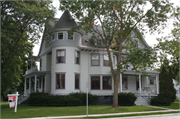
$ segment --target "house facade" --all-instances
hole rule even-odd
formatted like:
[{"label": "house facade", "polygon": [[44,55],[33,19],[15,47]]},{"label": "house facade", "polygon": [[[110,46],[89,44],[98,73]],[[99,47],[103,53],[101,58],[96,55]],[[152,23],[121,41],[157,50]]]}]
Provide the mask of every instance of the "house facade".
[{"label": "house facade", "polygon": [[[27,70],[24,76],[25,78],[24,95],[28,96],[32,92],[45,92],[54,95],[66,95],[73,92],[84,92],[88,91],[92,94],[99,96],[100,102],[112,102],[113,92],[113,81],[109,64],[109,60],[105,48],[101,47],[94,47],[102,45],[102,41],[98,38],[95,42],[91,42],[91,38],[92,34],[85,34],[82,30],[77,31],[72,34],[68,34],[68,30],[77,25],[77,24],[72,18],[69,12],[65,11],[61,17],[56,23],[51,21],[50,20],[50,24],[55,28],[54,32],[49,40],[42,40],[38,56],[34,56],[29,59],[28,64]],[[159,72],[147,70],[147,77],[142,77],[142,73],[138,73],[133,70],[132,72],[131,67],[121,74],[120,73],[119,86],[118,92],[131,92],[137,94],[139,98],[136,102],[138,104],[142,104],[142,100],[139,99],[145,96],[157,96],[159,93]],[[112,61],[114,70],[116,71],[117,57],[111,52]],[[144,40],[144,44],[139,42],[139,47],[148,47],[147,43]],[[40,62],[39,68],[37,68],[34,62]]]}]

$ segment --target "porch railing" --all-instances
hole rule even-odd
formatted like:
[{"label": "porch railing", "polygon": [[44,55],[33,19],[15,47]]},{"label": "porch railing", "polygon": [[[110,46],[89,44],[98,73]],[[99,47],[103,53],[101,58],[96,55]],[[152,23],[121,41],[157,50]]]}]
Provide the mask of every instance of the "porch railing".
[{"label": "porch railing", "polygon": [[34,71],[38,71],[37,67],[34,67],[26,71],[26,74],[28,74]]}]

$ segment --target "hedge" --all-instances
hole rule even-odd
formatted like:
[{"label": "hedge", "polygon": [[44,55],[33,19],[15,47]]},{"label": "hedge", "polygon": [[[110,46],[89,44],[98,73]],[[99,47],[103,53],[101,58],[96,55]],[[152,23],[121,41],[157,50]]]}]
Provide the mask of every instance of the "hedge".
[{"label": "hedge", "polygon": [[169,106],[171,103],[171,98],[165,97],[167,96],[158,95],[158,97],[155,97],[151,98],[150,103],[151,105],[158,106]]},{"label": "hedge", "polygon": [[[65,96],[59,95],[50,95],[47,93],[42,93],[36,92],[38,93],[31,93],[29,98],[28,99],[29,105],[47,106],[75,106],[86,105],[86,93],[83,92],[71,93],[70,94]],[[89,93],[88,94],[88,104],[90,105],[94,105],[98,103],[98,97]]]},{"label": "hedge", "polygon": [[118,102],[119,106],[133,106],[135,101],[136,101],[137,97],[136,98],[135,94],[128,92],[130,93],[119,93],[118,96]]}]

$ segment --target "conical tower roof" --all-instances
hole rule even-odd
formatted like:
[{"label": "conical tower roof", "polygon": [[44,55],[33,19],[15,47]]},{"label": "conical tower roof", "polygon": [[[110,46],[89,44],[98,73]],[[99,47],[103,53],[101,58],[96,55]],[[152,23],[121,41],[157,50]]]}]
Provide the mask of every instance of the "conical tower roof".
[{"label": "conical tower roof", "polygon": [[69,11],[66,10],[63,14],[55,25],[55,27],[56,29],[61,28],[72,28],[73,26],[77,26],[76,22],[74,20],[70,14]]}]

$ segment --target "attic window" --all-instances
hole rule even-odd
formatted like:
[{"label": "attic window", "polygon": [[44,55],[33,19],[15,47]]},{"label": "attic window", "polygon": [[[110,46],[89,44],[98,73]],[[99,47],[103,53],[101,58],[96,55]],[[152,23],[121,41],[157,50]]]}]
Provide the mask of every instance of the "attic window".
[{"label": "attic window", "polygon": [[68,34],[68,40],[73,40],[73,34]]},{"label": "attic window", "polygon": [[63,33],[58,33],[58,39],[61,40],[63,39]]}]

